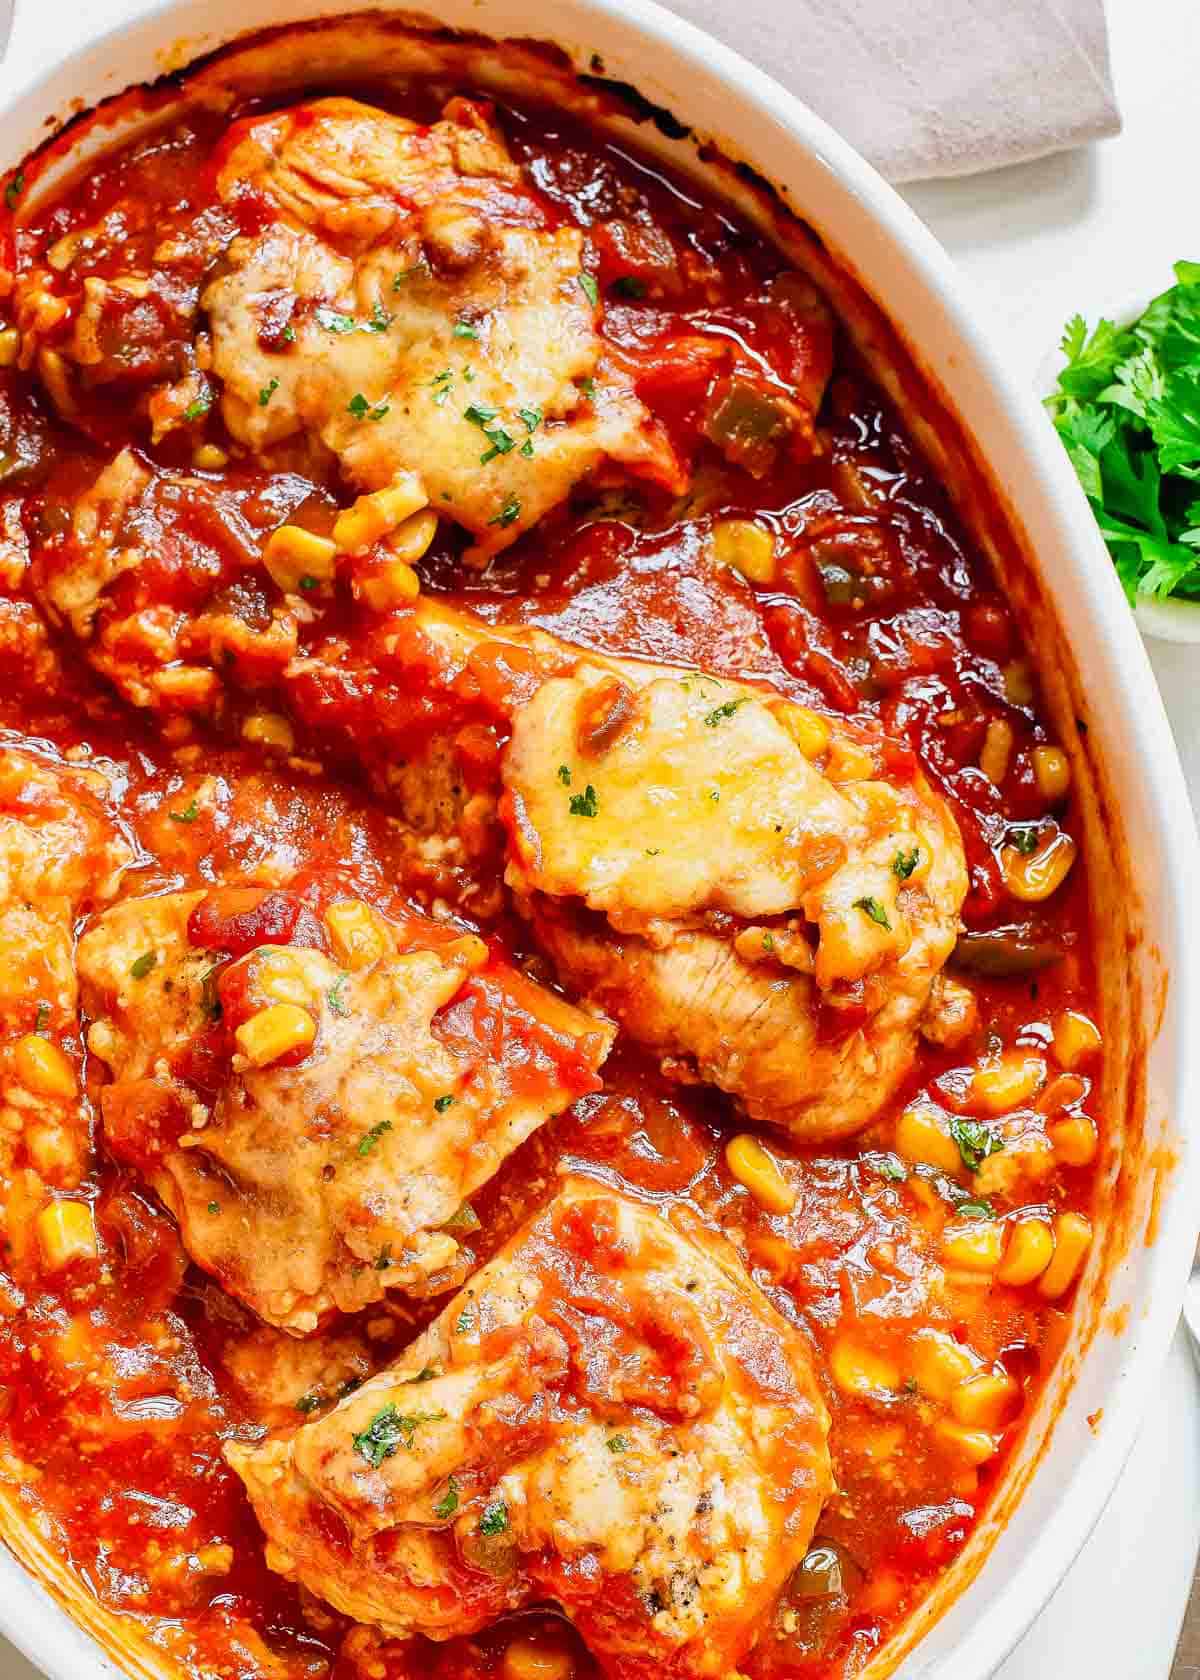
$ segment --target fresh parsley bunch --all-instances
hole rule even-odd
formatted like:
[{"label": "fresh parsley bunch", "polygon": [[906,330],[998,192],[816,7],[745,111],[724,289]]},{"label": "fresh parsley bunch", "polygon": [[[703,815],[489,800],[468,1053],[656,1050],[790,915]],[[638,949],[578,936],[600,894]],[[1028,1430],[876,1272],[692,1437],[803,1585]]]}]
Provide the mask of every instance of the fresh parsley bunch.
[{"label": "fresh parsley bunch", "polygon": [[1157,297],[1137,320],[1123,330],[1102,318],[1091,332],[1078,314],[1067,325],[1060,345],[1068,363],[1046,405],[1094,512],[1127,595],[1177,596],[1200,601],[1200,262],[1175,263],[1176,285]]}]

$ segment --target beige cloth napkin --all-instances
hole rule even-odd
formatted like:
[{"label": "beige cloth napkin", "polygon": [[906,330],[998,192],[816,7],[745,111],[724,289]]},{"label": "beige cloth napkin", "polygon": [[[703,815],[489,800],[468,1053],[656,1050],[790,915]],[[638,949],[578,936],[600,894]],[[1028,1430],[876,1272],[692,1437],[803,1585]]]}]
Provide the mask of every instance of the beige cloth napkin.
[{"label": "beige cloth napkin", "polygon": [[1070,148],[1119,132],[1120,122],[1111,77],[1103,0],[665,0],[674,9],[766,69],[825,118],[893,181],[969,173]]}]

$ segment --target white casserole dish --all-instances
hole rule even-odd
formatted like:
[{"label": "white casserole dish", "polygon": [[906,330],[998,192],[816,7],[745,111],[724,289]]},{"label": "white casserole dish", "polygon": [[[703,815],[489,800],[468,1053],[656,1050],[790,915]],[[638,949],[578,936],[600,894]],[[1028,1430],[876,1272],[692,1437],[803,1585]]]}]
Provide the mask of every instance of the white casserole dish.
[{"label": "white casserole dish", "polygon": [[[912,400],[922,378],[934,395],[909,422],[954,493],[976,538],[997,557],[1007,590],[1036,645],[1049,703],[1074,760],[1085,820],[1110,1050],[1106,1216],[1081,1290],[1072,1335],[993,1505],[950,1575],[866,1673],[915,1680],[981,1680],[993,1671],[1052,1593],[1109,1497],[1175,1329],[1200,1209],[1200,1142],[1181,1130],[1198,1082],[1197,900],[1200,854],[1178,760],[1135,626],[1070,466],[1039,407],[977,326],[965,285],[935,241],[878,176],[808,110],[736,55],[646,0],[437,0],[438,23],[472,32],[469,40],[403,37],[360,21],[345,37],[308,35],[295,51],[277,39],[252,66],[221,60],[204,72],[211,90],[249,69],[281,86],[299,81],[324,39],[366,73],[433,60],[460,68],[462,81],[534,89],[585,106],[597,98],[574,72],[627,82],[690,128],[633,120],[601,97],[598,116],[643,149],[711,178],[764,226],[774,221],[765,179],[820,238],[792,229],[793,254],[823,281],[884,384]],[[321,16],[313,0],[162,0],[114,32],[89,36],[86,18],[73,20],[74,40],[61,65],[35,79],[11,61],[0,75],[0,164],[10,167],[65,119],[130,86],[162,76],[247,30]],[[164,1674],[163,1660],[89,1598],[19,1511],[16,1488],[0,1486],[0,1531],[51,1591],[48,1597],[14,1558],[0,1550],[0,1628],[55,1680],[86,1680],[113,1667],[61,1609],[65,1605],[131,1673]],[[63,166],[130,131],[100,123],[71,132]],[[560,56],[518,52],[502,62],[484,38],[554,41]],[[754,178],[697,155],[697,140],[712,140],[726,159],[753,166]],[[41,182],[61,173],[53,159]]]}]

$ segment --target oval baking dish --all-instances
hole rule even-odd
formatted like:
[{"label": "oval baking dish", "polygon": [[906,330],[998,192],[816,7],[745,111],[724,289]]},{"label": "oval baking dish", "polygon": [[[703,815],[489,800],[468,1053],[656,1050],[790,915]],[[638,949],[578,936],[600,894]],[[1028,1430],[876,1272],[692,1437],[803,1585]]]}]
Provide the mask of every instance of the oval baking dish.
[{"label": "oval baking dish", "polygon": [[[340,1568],[329,1569],[326,1554],[306,1565],[297,1532],[311,1539],[331,1510],[346,1511],[345,1486],[361,1489],[365,1466],[382,1480],[370,1484],[367,1502],[381,1509],[380,1485],[422,1456],[424,1441],[447,1420],[441,1385],[454,1361],[455,1338],[469,1334],[473,1287],[491,1311],[506,1296],[495,1262],[473,1274],[474,1252],[468,1244],[476,1217],[472,1200],[486,1199],[489,1170],[453,1177],[451,1202],[437,1204],[401,1256],[399,1241],[319,1286],[280,1294],[254,1264],[273,1241],[265,1227],[247,1226],[231,1238],[219,1229],[222,1191],[206,1189],[197,1201],[187,1177],[202,1146],[171,1166],[161,1150],[150,1157],[128,1141],[144,1122],[148,1090],[158,1076],[152,1055],[138,1065],[129,1045],[146,1029],[146,999],[177,983],[169,952],[186,946],[178,976],[199,952],[218,954],[203,976],[196,970],[201,1005],[215,1023],[238,1024],[232,1064],[240,1092],[264,1091],[263,1112],[282,1112],[281,1086],[255,1085],[269,1070],[297,1071],[288,1093],[301,1090],[309,1052],[334,1054],[360,1006],[370,1010],[360,965],[425,962],[440,985],[452,970],[445,998],[471,996],[474,1008],[493,1010],[507,1025],[488,1042],[487,1068],[472,1064],[461,1089],[450,1062],[446,1088],[430,1086],[424,1131],[445,1127],[447,1156],[457,1163],[477,1140],[458,1131],[470,1115],[500,1159],[549,1115],[601,1088],[599,1071],[616,1030],[661,1060],[668,1073],[685,1063],[687,1078],[722,1087],[738,1110],[688,1108],[684,1096],[670,1110],[675,1131],[654,1134],[653,1146],[668,1165],[679,1167],[673,1151],[701,1150],[697,1137],[710,1138],[706,1182],[721,1185],[720,1208],[737,1212],[718,1221],[707,1192],[689,1182],[686,1196],[663,1180],[640,1179],[628,1204],[620,1199],[636,1151],[607,1167],[571,1133],[571,1175],[545,1214],[524,1207],[531,1220],[514,1234],[505,1230],[507,1265],[542,1280],[547,1244],[560,1256],[554,1264],[604,1267],[603,1255],[637,1253],[664,1241],[656,1210],[670,1202],[670,1243],[679,1245],[666,1268],[695,1267],[687,1299],[638,1308],[655,1317],[647,1346],[666,1336],[687,1346],[703,1381],[736,1386],[755,1380],[757,1365],[730,1352],[747,1313],[775,1326],[773,1333],[805,1380],[771,1403],[784,1409],[779,1463],[787,1459],[794,1490],[805,1489],[778,1529],[797,1544],[800,1561],[830,1479],[825,1453],[824,1406],[834,1407],[834,1440],[844,1417],[871,1421],[873,1450],[886,1454],[903,1406],[926,1406],[930,1425],[984,1462],[989,1426],[998,1435],[1003,1417],[988,1410],[980,1380],[999,1385],[995,1392],[1014,1390],[1022,1373],[989,1359],[987,1372],[962,1339],[936,1343],[955,1369],[952,1386],[978,1385],[945,1412],[938,1379],[909,1373],[887,1339],[821,1345],[814,1375],[796,1326],[811,1330],[785,1285],[786,1261],[778,1258],[798,1229],[777,1222],[791,1218],[806,1194],[803,1165],[820,1142],[835,1160],[848,1159],[841,1137],[886,1115],[910,1120],[908,1132],[868,1134],[874,1170],[891,1196],[912,1177],[952,1212],[937,1214],[943,1273],[954,1288],[989,1264],[985,1249],[994,1245],[1011,1277],[1022,1276],[1024,1248],[1054,1226],[1061,1271],[1079,1230],[1046,1190],[1042,1201],[1030,1191],[1019,1210],[1003,1202],[1005,1176],[987,1159],[1016,1159],[1017,1125],[991,1127],[986,1115],[1030,1114],[1042,1126],[1041,1089],[1085,1066],[1095,1073],[1095,1113],[1103,1119],[1094,1190],[1088,1202],[1091,1238],[1050,1370],[1033,1389],[1034,1399],[975,1518],[976,1465],[968,1462],[940,1502],[911,1513],[907,1532],[914,1549],[957,1520],[971,1531],[946,1551],[947,1567],[929,1565],[936,1547],[924,1549],[921,1580],[910,1600],[882,1566],[874,1582],[878,1613],[863,1636],[855,1673],[984,1680],[1048,1599],[1108,1498],[1172,1335],[1195,1238],[1198,1167],[1182,1119],[1195,1081],[1196,1058],[1186,1024],[1196,1007],[1194,886],[1199,860],[1189,804],[1153,678],[1090,514],[1035,399],[1012,376],[978,327],[960,276],[902,202],[816,117],[736,56],[657,7],[637,0],[567,0],[550,16],[527,0],[445,0],[432,19],[388,9],[327,18],[321,8],[281,0],[214,0],[156,6],[122,29],[77,43],[53,72],[23,84],[19,64],[4,69],[0,154],[9,166],[7,203],[18,229],[41,229],[38,218],[59,197],[101,178],[107,154],[139,137],[164,133],[184,114],[214,137],[229,118],[239,122],[244,171],[222,208],[242,198],[237,228],[250,253],[231,257],[225,270],[205,296],[212,328],[201,355],[174,386],[181,412],[167,421],[150,409],[164,436],[178,423],[201,428],[219,396],[227,434],[147,466],[128,454],[124,480],[96,479],[88,509],[112,500],[139,509],[139,496],[159,521],[187,499],[187,471],[202,488],[191,493],[196,504],[210,493],[202,487],[227,467],[231,436],[244,451],[272,450],[288,438],[287,425],[316,429],[355,490],[339,511],[294,493],[283,518],[262,519],[249,502],[239,503],[243,544],[256,551],[283,601],[300,603],[286,607],[305,657],[317,659],[306,630],[327,608],[351,557],[355,607],[419,620],[424,638],[415,653],[399,631],[378,664],[360,670],[362,688],[396,675],[401,689],[426,683],[431,666],[459,677],[469,664],[473,683],[487,690],[505,723],[488,735],[473,712],[453,712],[454,728],[469,727],[481,786],[498,749],[503,755],[504,794],[499,798],[508,861],[494,867],[497,891],[503,874],[543,956],[526,972],[514,958],[528,954],[506,923],[508,948],[485,945],[473,928],[491,933],[485,918],[464,917],[449,944],[440,902],[437,915],[389,909],[382,895],[374,912],[353,891],[307,885],[290,893],[290,880],[253,907],[255,932],[247,932],[247,907],[220,894],[244,890],[195,871],[189,851],[207,820],[207,785],[189,780],[197,757],[171,761],[175,781],[153,783],[158,829],[130,794],[128,830],[141,848],[136,861],[152,871],[147,890],[155,896],[132,901],[127,894],[84,928],[78,950],[86,1013],[92,1022],[90,1086],[110,1149],[151,1183],[183,1229],[190,1259],[225,1283],[246,1323],[251,1313],[295,1339],[321,1328],[334,1311],[364,1312],[395,1288],[421,1302],[431,1289],[466,1291],[423,1331],[414,1351],[402,1355],[393,1370],[392,1384],[421,1383],[411,1409],[399,1407],[399,1390],[377,1388],[386,1371],[355,1392],[368,1367],[351,1364],[339,1403],[318,1386],[299,1394],[300,1434],[295,1420],[271,1419],[272,1437],[251,1413],[230,1415],[227,1449],[272,1543],[269,1562],[354,1618],[354,1606],[372,1602],[371,1574],[330,1541]],[[767,700],[775,668],[721,653],[709,631],[697,629],[693,643],[668,635],[670,610],[663,607],[662,634],[610,647],[566,606],[528,612],[543,641],[500,600],[489,598],[465,630],[453,578],[491,563],[502,568],[509,545],[538,521],[537,451],[562,448],[573,426],[596,425],[588,409],[604,418],[604,443],[574,439],[590,463],[603,454],[680,496],[675,521],[692,520],[727,576],[695,616],[725,612],[728,599],[740,601],[746,626],[772,613],[795,616],[805,587],[821,587],[833,621],[868,604],[877,576],[843,557],[856,548],[851,538],[816,553],[802,587],[777,559],[803,547],[795,522],[715,495],[710,507],[686,499],[698,495],[695,482],[677,477],[682,420],[658,434],[639,409],[630,422],[629,391],[620,388],[608,362],[585,359],[599,311],[627,310],[630,323],[613,329],[613,343],[633,358],[639,331],[637,309],[669,299],[668,265],[645,242],[610,236],[601,259],[580,258],[569,232],[559,249],[568,291],[533,301],[549,311],[538,379],[566,358],[571,402],[561,413],[547,400],[515,409],[519,424],[495,401],[481,400],[490,325],[526,282],[514,267],[507,300],[484,305],[466,292],[455,292],[453,362],[422,378],[432,392],[430,425],[456,416],[470,442],[470,473],[454,476],[454,446],[440,447],[438,476],[425,465],[422,481],[363,463],[398,434],[400,401],[370,385],[368,360],[431,278],[426,254],[398,266],[373,309],[345,313],[314,290],[312,305],[276,320],[277,340],[222,337],[222,310],[236,316],[241,280],[261,297],[264,284],[252,264],[265,254],[252,248],[269,194],[312,191],[308,157],[290,186],[280,184],[289,166],[279,129],[264,139],[274,108],[330,92],[404,112],[406,99],[431,124],[448,95],[464,91],[521,114],[530,127],[513,149],[523,157],[563,157],[568,146],[545,115],[546,107],[593,137],[586,145],[611,145],[612,204],[630,204],[631,181],[754,233],[775,252],[760,270],[746,257],[747,288],[765,320],[786,321],[795,362],[810,377],[836,320],[840,375],[877,390],[870,425],[843,390],[841,419],[849,427],[886,432],[886,416],[898,412],[916,451],[908,470],[915,482],[922,471],[946,498],[946,528],[994,571],[998,593],[978,569],[958,588],[977,614],[979,645],[995,637],[994,657],[971,645],[980,684],[1008,675],[1007,704],[1034,708],[1022,661],[1011,651],[1031,649],[1040,687],[1038,714],[1030,736],[1026,805],[999,806],[992,831],[997,870],[1021,904],[1040,904],[1069,869],[1078,849],[1077,882],[1087,879],[1086,913],[1095,961],[1095,1011],[1104,1039],[1103,1072],[1085,1060],[1094,1051],[1080,1010],[1063,1007],[1046,1026],[1023,1029],[1011,1043],[984,1044],[968,1091],[951,1056],[929,1070],[921,1102],[909,1077],[911,1044],[892,1067],[881,1052],[851,1100],[837,1086],[835,1102],[818,1088],[832,1079],[818,1034],[807,1046],[809,1084],[793,1070],[783,1098],[767,1077],[765,1053],[729,1054],[728,1031],[702,1043],[689,1025],[664,1026],[644,1000],[637,1007],[617,984],[597,981],[596,939],[568,925],[560,905],[574,894],[626,941],[647,935],[649,946],[674,917],[692,939],[697,905],[710,917],[705,938],[733,916],[738,962],[757,975],[765,955],[772,975],[790,966],[833,996],[839,983],[856,984],[892,958],[898,927],[937,974],[956,930],[968,874],[938,874],[922,854],[937,857],[946,832],[939,800],[916,770],[905,770],[902,841],[851,904],[814,908],[804,899],[804,916],[780,921],[792,902],[776,904],[780,863],[756,876],[751,862],[738,858],[737,885],[717,878],[731,830],[716,824],[715,809],[725,797],[721,822],[744,821],[747,834],[765,797],[757,783],[743,819],[731,810],[737,788],[725,775],[726,753],[764,753],[765,731],[783,767],[776,774],[842,788],[867,775],[874,793],[859,806],[838,805],[841,834],[823,833],[824,842],[854,849],[846,835],[870,805],[873,811],[903,777],[851,716],[856,697],[793,707],[786,717]],[[55,1526],[52,1504],[40,1508],[36,1480],[15,1453],[0,1478],[0,1525],[13,1557],[1,1556],[5,1594],[0,1627],[56,1680],[105,1670],[103,1651],[130,1673],[177,1673],[176,1657],[187,1666],[187,1630],[154,1615],[116,1614],[105,1583],[98,1585],[63,1556],[65,1528]],[[93,641],[95,591],[86,604],[70,591],[52,560],[53,524],[33,533],[33,587],[54,625],[57,646],[84,644],[85,656],[141,718],[166,719],[164,738],[173,748],[194,743],[179,720],[193,702],[184,694],[197,683],[208,695],[237,662],[193,658],[182,675],[176,648],[149,679],[122,668],[117,634]],[[823,382],[809,412],[798,406],[801,370],[781,403],[778,364],[759,355],[760,381],[738,357],[744,342],[706,386],[702,436],[737,470],[766,482],[790,450],[789,460],[818,460],[820,438],[810,458],[799,439],[814,433]],[[610,825],[606,806],[618,784],[587,765],[612,767],[627,735],[627,712],[646,734],[671,727],[696,750],[697,775],[713,780],[696,796],[686,822],[697,841],[688,859],[688,876],[650,863],[661,854],[655,801],[621,807],[626,816]],[[38,316],[29,275],[46,259],[44,309],[53,313],[56,275],[68,272],[82,246],[64,220],[58,242],[30,233],[5,262],[16,264],[24,313],[18,316],[34,372],[60,417],[81,423],[101,372],[87,386],[87,401],[69,382],[77,376],[55,347],[55,321]],[[517,1525],[515,1483],[483,1495],[473,1519],[472,1554],[489,1571],[498,1610],[521,1610],[546,1598],[563,1606],[597,1652],[609,1652],[610,1673],[634,1674],[621,1668],[603,1611],[579,1608],[560,1578],[550,1588],[539,1575],[525,1594],[494,1583],[510,1581],[511,1557],[502,1538]],[[488,117],[468,113],[458,98],[441,120],[454,124],[453,193],[465,177],[493,172],[512,199],[504,199],[505,226],[547,240],[563,234],[558,224],[535,225],[517,202],[523,190],[505,154],[497,164]],[[329,741],[315,726],[310,736],[299,706],[282,712],[258,703],[238,726],[274,775],[284,763],[298,780],[320,772],[307,750],[316,751]],[[1037,975],[1048,960],[1023,920],[1021,936],[959,944],[954,973],[967,977],[986,1001],[998,973],[1026,979],[1036,1002]],[[322,1501],[306,1481],[304,1514],[294,1528],[271,1506],[271,1480],[293,1474],[293,1437],[312,1454],[334,1453],[328,1419],[346,1418],[345,1483],[329,1470]],[[407,766],[394,739],[351,711],[349,700],[321,712],[321,729],[352,738],[375,798],[375,760]],[[47,1205],[31,1189],[14,1207],[36,1224],[44,1256],[88,1245],[65,1208],[80,1205],[57,1195]],[[972,749],[971,775],[983,776],[980,810],[1025,749],[1011,729],[987,729]],[[620,527],[623,552],[645,556],[658,532],[622,499],[624,484],[605,488],[604,504],[588,504],[592,524]],[[1043,1130],[1065,1162],[1091,1166],[1090,1119],[1070,1118],[1081,1093],[1057,1086],[1062,1107]],[[16,1046],[35,1090],[75,1076],[49,1050],[40,1010]],[[349,1152],[354,1173],[371,1174],[392,1158],[398,1119],[361,1124]],[[641,1450],[639,1430],[647,1423],[636,1407],[607,1419],[602,1472],[621,1482],[620,1459]],[[719,1672],[744,1666],[738,1606],[695,1638]],[[319,260],[355,262],[359,241],[377,237],[376,227],[344,216],[333,233],[322,220],[306,221],[308,210],[294,215],[308,232],[316,227],[329,239]],[[821,425],[833,436],[843,504],[870,523],[873,476],[848,470],[829,408],[820,410]],[[312,385],[294,387],[270,357],[310,351],[335,395],[316,421]],[[802,1568],[828,1598],[846,1590],[850,1571],[834,1543],[813,1545]],[[435,228],[443,269],[434,278],[469,270],[476,233],[448,216]],[[486,1080],[531,1055],[554,1067],[541,1086],[522,1088],[521,1103],[506,1107],[511,1091],[493,1091]],[[435,1513],[438,1523],[457,1521],[472,1506],[470,1485],[452,1472],[437,1481]],[[73,339],[78,365],[107,370],[104,312],[112,295],[91,292],[96,345]],[[685,1607],[643,1594],[642,1607],[668,1642],[686,1623]],[[143,950],[116,920],[133,904],[154,903],[158,918]],[[35,729],[33,756],[50,778],[77,776],[82,760],[59,757]],[[619,888],[579,852],[615,848],[623,858]],[[220,964],[260,961],[255,952],[293,952],[233,984]],[[705,1218],[723,1224],[742,1260],[709,1249]],[[1029,788],[1058,789],[1045,795],[1058,814],[1070,781],[1070,822],[1035,810]],[[460,1045],[443,1019],[441,1055],[468,1059],[480,1042],[468,1034]],[[617,623],[621,590],[604,573],[599,547],[589,587],[612,587],[606,599]],[[125,1089],[120,1127],[110,1117],[116,1105],[102,1106],[104,1062],[115,1076],[112,1089]],[[307,1628],[293,1627],[292,1658],[299,1640],[317,1643],[329,1613],[318,1605]],[[528,1369],[557,1369],[544,1339],[529,1333]],[[120,530],[126,555],[147,537],[142,511]],[[119,736],[99,730],[101,769],[119,756]],[[272,459],[279,481],[307,470],[298,457]],[[213,1595],[219,1614],[240,1614],[233,1600],[255,1587]],[[213,141],[216,177],[233,167],[225,140]],[[821,926],[814,981],[804,922]],[[436,546],[450,527],[469,534],[470,548]],[[781,1567],[783,1538],[772,1538],[761,1569]],[[113,797],[81,782],[80,810]],[[486,1647],[507,1677],[524,1659],[500,1656],[500,1646]],[[746,1671],[771,1676],[761,1642]],[[269,1661],[251,1652],[244,1673],[273,1673]],[[538,177],[548,202],[558,200],[550,166]],[[385,797],[415,797],[398,772]],[[78,541],[84,497],[74,504],[71,540]],[[1045,998],[1067,999],[1047,969]],[[348,861],[375,840],[345,840]],[[646,1299],[671,1295],[666,1285],[640,1286]],[[967,848],[973,892],[979,891],[978,859]],[[539,753],[555,749],[549,776],[541,776]],[[353,642],[352,621],[336,618],[338,635]],[[621,1301],[644,1298],[626,1276]],[[807,701],[808,689],[784,685],[789,700]],[[368,369],[343,390],[347,365]],[[468,352],[482,337],[484,362],[472,364]],[[430,1315],[412,1307],[408,1321],[424,1327]],[[952,1009],[943,1008],[939,1030],[951,1034]],[[404,996],[411,996],[416,970],[405,969]],[[143,306],[154,290],[125,289]],[[1019,1255],[1013,1211],[1024,1213]],[[707,350],[693,348],[690,378]],[[614,1018],[599,1023],[580,1001]],[[782,1637],[791,1627],[771,1622],[771,1638]],[[429,654],[429,638],[443,637],[442,652]],[[388,1623],[378,1608],[357,1618]],[[344,1049],[346,1063],[374,1052]],[[335,1220],[332,1202],[321,1200],[322,1217]],[[569,467],[562,470],[576,484],[587,475]],[[7,733],[5,747],[32,750]],[[260,206],[249,217],[244,212],[247,194]],[[517,1392],[517,1367],[503,1392]],[[713,683],[695,698],[690,683]],[[454,1631],[450,1623],[431,1624],[436,1632]],[[480,469],[498,472],[481,486]],[[879,699],[878,687],[861,691],[872,701]],[[130,976],[147,989],[130,993]],[[574,639],[592,648],[582,659]],[[875,471],[866,440],[862,458]],[[81,1458],[81,1486],[86,1484],[86,1455]],[[839,1393],[853,1397],[843,1414]]]}]

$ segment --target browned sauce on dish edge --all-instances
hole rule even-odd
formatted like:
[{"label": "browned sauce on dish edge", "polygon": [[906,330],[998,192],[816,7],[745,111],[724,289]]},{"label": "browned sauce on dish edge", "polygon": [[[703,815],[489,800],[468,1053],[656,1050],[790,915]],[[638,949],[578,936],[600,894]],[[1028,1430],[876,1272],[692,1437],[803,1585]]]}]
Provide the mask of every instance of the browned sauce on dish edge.
[{"label": "browned sauce on dish edge", "polygon": [[[963,1546],[1059,1348],[1072,1297],[1002,1283],[969,1256],[974,1232],[1090,1211],[1098,1115],[1091,1106],[1096,1001],[1082,860],[1044,901],[1015,900],[1004,867],[1060,848],[1074,821],[1040,712],[1033,657],[947,502],[843,337],[764,302],[782,262],[762,239],[715,203],[552,113],[501,107],[497,120],[552,226],[583,226],[610,349],[693,472],[682,498],[626,480],[587,486],[481,574],[462,564],[463,536],[446,523],[419,566],[423,595],[470,608],[492,624],[534,624],[586,646],[763,682],[815,712],[885,736],[893,776],[921,765],[959,820],[971,881],[962,915],[969,937],[955,973],[974,992],[978,1024],[952,1048],[924,1042],[901,1094],[845,1143],[804,1150],[743,1121],[720,1092],[666,1079],[653,1058],[622,1036],[595,1090],[535,1134],[472,1201],[481,1223],[469,1246],[482,1263],[545,1198],[563,1161],[665,1207],[686,1203],[727,1237],[775,1308],[810,1340],[829,1412],[835,1485],[807,1557],[739,1667],[754,1680],[835,1680],[858,1672]],[[95,279],[159,273],[103,320],[96,378],[72,385],[69,422],[53,402],[54,362],[0,372],[3,561],[0,565],[0,714],[4,741],[48,764],[102,769],[99,799],[137,851],[122,897],[237,880],[277,882],[324,905],[328,879],[400,922],[412,908],[448,910],[544,982],[554,977],[498,886],[504,863],[488,835],[455,863],[410,845],[369,773],[437,731],[459,731],[463,777],[487,785],[506,734],[477,692],[465,699],[377,656],[348,591],[328,595],[301,636],[301,653],[342,649],[287,695],[293,751],[242,742],[253,696],[212,716],[128,707],[41,611],[31,580],[53,563],[74,503],[126,442],[156,474],[191,473],[191,489],[158,495],[150,553],[122,604],[191,610],[285,519],[327,533],[346,488],[301,456],[269,473],[232,449],[215,401],[149,447],[144,391],[178,374],[206,279],[233,233],[254,227],[257,203],[216,204],[213,161],[226,125],[199,116],[103,160],[17,232],[17,272],[44,271],[50,296]],[[256,1388],[254,1361],[268,1331],[185,1256],[172,1221],[134,1167],[109,1156],[95,1122],[83,1186],[101,1239],[98,1257],[51,1269],[31,1230],[56,1182],[52,1148],[30,1146],[28,1114],[3,1114],[7,1240],[0,1323],[5,1473],[101,1603],[137,1617],[194,1674],[461,1678],[502,1672],[514,1634],[543,1628],[559,1672],[594,1672],[583,1646],[558,1618],[531,1612],[471,1638],[401,1644],[352,1625],[266,1567],[260,1529],[220,1447],[278,1425],[289,1407]],[[703,434],[715,369],[799,389],[832,350],[833,370],[817,416],[818,447],[737,468]],[[389,1361],[445,1303],[397,1297],[317,1332],[347,1388]],[[29,1034],[62,1046],[95,1102],[105,1077],[75,1021],[52,1016],[35,988],[2,1027],[0,1089]],[[768,1141],[798,1192],[790,1214],[766,1212],[730,1173],[723,1145],[745,1129]],[[937,1100],[960,1163],[924,1161],[897,1123],[923,1092]],[[752,519],[775,555],[757,581],[714,559],[714,529]],[[1001,1379],[984,1428],[960,1397],[963,1372]],[[357,94],[429,122],[453,89],[400,98]],[[0,786],[0,812],[35,813],[42,795],[12,777]],[[1023,1117],[1005,1147],[981,1160],[979,1122]],[[475,674],[499,693],[521,679],[508,657]],[[1017,1133],[1049,1149],[1032,1179]],[[990,1069],[996,1107],[982,1104],[972,1075]],[[272,603],[260,592],[244,609],[259,624]]]}]

